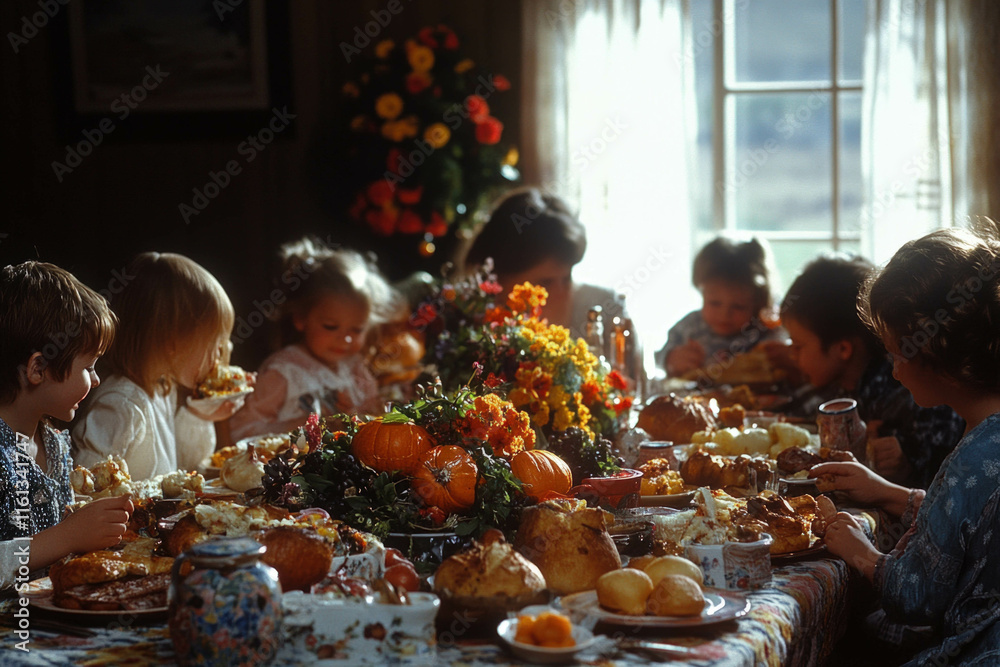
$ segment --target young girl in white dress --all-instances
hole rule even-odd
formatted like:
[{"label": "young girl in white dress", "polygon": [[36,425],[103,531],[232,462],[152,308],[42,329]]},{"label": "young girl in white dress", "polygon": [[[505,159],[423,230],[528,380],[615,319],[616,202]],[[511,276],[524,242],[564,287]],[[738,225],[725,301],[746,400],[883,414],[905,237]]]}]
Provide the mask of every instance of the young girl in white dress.
[{"label": "young girl in white dress", "polygon": [[233,439],[275,432],[285,432],[303,424],[311,412],[326,415],[342,412],[376,414],[383,411],[376,380],[366,365],[363,353],[367,336],[372,326],[392,319],[402,306],[402,301],[373,265],[355,251],[329,248],[308,238],[282,247],[283,283],[287,285],[287,298],[278,314],[286,341],[290,336],[294,341],[266,359],[259,369],[254,393],[247,398],[246,405],[230,421]]},{"label": "young girl in white dress", "polygon": [[214,421],[228,418],[240,405],[230,400],[210,416],[197,413],[177,400],[178,386],[193,391],[225,356],[234,322],[234,309],[223,288],[211,273],[189,258],[179,255],[150,252],[139,255],[125,270],[130,282],[110,302],[120,321],[118,332],[105,359],[110,376],[93,392],[72,430],[74,463],[89,467],[114,454],[126,460],[132,479],[140,480],[182,468],[193,469],[215,449]]}]

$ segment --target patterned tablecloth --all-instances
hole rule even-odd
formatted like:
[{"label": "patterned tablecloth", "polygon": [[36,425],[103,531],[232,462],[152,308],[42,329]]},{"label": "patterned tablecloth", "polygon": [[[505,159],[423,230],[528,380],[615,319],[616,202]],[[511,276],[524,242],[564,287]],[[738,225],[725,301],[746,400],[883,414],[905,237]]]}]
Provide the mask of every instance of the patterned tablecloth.
[{"label": "patterned tablecloth", "polygon": [[[846,624],[849,570],[845,563],[835,558],[821,557],[776,567],[771,585],[747,596],[752,605],[748,614],[739,620],[704,628],[695,635],[688,631],[638,630],[598,627],[598,631],[662,640],[692,648],[696,652],[686,661],[654,663],[671,665],[686,664],[701,667],[729,667],[763,665],[816,665],[830,653]],[[9,665],[53,666],[58,665],[113,666],[174,664],[174,654],[164,621],[145,626],[126,616],[117,617],[110,627],[96,628],[95,636],[82,638],[56,634],[29,627],[28,653],[14,648],[19,640],[10,629],[16,599],[0,601],[0,664]],[[439,648],[437,656],[427,664],[469,667],[504,664],[521,664],[496,644],[465,644]],[[600,642],[606,650],[580,653],[578,664],[612,666],[655,664],[646,657],[617,651],[612,641]],[[274,664],[280,667],[303,664],[303,657],[295,655],[290,648],[283,648]]]}]

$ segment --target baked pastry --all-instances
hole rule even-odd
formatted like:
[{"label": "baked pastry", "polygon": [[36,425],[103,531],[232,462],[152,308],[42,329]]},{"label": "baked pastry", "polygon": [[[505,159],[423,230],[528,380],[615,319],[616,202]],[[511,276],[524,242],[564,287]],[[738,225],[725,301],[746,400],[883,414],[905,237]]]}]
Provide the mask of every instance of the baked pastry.
[{"label": "baked pastry", "polygon": [[740,488],[761,487],[770,475],[770,469],[766,461],[743,455],[732,458],[713,455],[700,449],[691,455],[681,466],[680,474],[688,485],[709,487],[714,489],[727,488]]},{"label": "baked pastry", "polygon": [[679,575],[686,576],[699,585],[703,585],[704,577],[702,570],[694,563],[686,558],[668,555],[656,558],[646,564],[643,570],[651,579],[656,586],[666,575]]},{"label": "baked pastry", "polygon": [[499,530],[488,530],[480,541],[473,541],[471,548],[451,556],[443,561],[434,574],[434,591],[447,600],[455,609],[470,610],[474,613],[492,611],[513,611],[531,604],[546,602],[549,597],[544,576],[537,566],[519,553],[507,542]]},{"label": "baked pastry", "polygon": [[219,365],[195,390],[195,398],[223,397],[234,394],[253,391],[250,377],[245,370],[237,366]]},{"label": "baked pastry", "polygon": [[524,510],[514,546],[539,568],[552,592],[558,596],[594,588],[598,579],[607,572],[621,568],[620,556],[607,529],[613,522],[613,515],[600,509],[587,508],[585,500],[549,500]]},{"label": "baked pastry", "polygon": [[653,440],[680,443],[688,443],[692,441],[692,436],[695,432],[716,428],[716,419],[709,409],[700,402],[681,398],[673,394],[656,398],[641,410],[636,426],[646,431]]},{"label": "baked pastry", "polygon": [[260,487],[264,472],[264,463],[257,454],[255,448],[249,447],[243,452],[230,458],[223,463],[220,472],[220,479],[225,486],[231,489],[242,493],[254,488]]},{"label": "baked pastry", "polygon": [[654,587],[652,580],[645,572],[631,568],[610,571],[599,577],[595,585],[596,591],[600,605],[607,610],[628,615],[643,615],[646,610],[647,600]]},{"label": "baked pastry", "polygon": [[687,576],[676,574],[668,574],[661,579],[653,589],[648,598],[646,608],[650,614],[658,616],[679,616],[683,617],[700,615],[704,609],[705,600],[700,586]]},{"label": "baked pastry", "polygon": [[277,571],[282,591],[299,590],[308,592],[313,585],[323,580],[330,570],[334,554],[331,544],[313,530],[289,526],[279,526],[265,531],[256,539],[267,548],[261,559]]},{"label": "baked pastry", "polygon": [[111,611],[116,610],[131,611],[167,607],[167,590],[171,581],[168,572],[141,577],[135,577],[96,584],[82,584],[66,589],[57,589],[53,595],[53,603],[57,606],[68,609],[78,609],[96,611]]}]

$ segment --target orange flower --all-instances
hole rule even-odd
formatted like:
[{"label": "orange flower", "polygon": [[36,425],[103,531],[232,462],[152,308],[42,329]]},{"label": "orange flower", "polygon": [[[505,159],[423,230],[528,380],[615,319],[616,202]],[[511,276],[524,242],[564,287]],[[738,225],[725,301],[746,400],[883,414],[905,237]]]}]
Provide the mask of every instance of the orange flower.
[{"label": "orange flower", "polygon": [[625,391],[627,388],[627,384],[625,378],[617,371],[613,370],[608,374],[607,379],[610,386],[614,389]]},{"label": "orange flower", "polygon": [[468,115],[475,123],[479,123],[486,119],[489,115],[490,109],[484,98],[477,95],[469,95],[465,101],[465,108]]},{"label": "orange flower", "polygon": [[487,145],[492,145],[498,143],[501,139],[503,128],[503,124],[495,118],[491,117],[487,117],[477,124],[475,130],[476,139],[482,144]]},{"label": "orange flower", "polygon": [[532,285],[529,281],[522,284],[514,286],[507,299],[507,307],[515,314],[525,313],[532,317],[536,318],[540,317],[542,308],[546,303],[548,294],[544,287]]},{"label": "orange flower", "polygon": [[393,191],[391,186],[384,180],[379,180],[370,184],[366,190],[368,198],[375,206],[385,206],[390,204],[393,199]]}]

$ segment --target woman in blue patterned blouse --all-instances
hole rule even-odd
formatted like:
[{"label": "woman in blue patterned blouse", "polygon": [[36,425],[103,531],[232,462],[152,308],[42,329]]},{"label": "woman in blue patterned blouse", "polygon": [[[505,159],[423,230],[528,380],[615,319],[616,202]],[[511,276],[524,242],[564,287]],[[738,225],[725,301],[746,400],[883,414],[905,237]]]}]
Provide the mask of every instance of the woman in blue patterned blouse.
[{"label": "woman in blue patterned blouse", "polygon": [[917,654],[908,664],[1000,665],[1000,435],[1000,233],[992,223],[973,232],[957,229],[939,230],[903,246],[883,270],[870,280],[859,302],[867,320],[893,355],[894,373],[921,406],[949,405],[967,421],[966,434],[945,460],[926,492],[891,484],[858,464],[825,464],[814,467],[810,475],[835,475],[834,484],[856,500],[871,503],[900,516],[909,528],[890,554],[879,553],[864,537],[855,519],[840,512],[827,529],[826,542],[830,551],[846,560],[873,582],[889,621],[912,626],[930,626],[936,645]]}]

